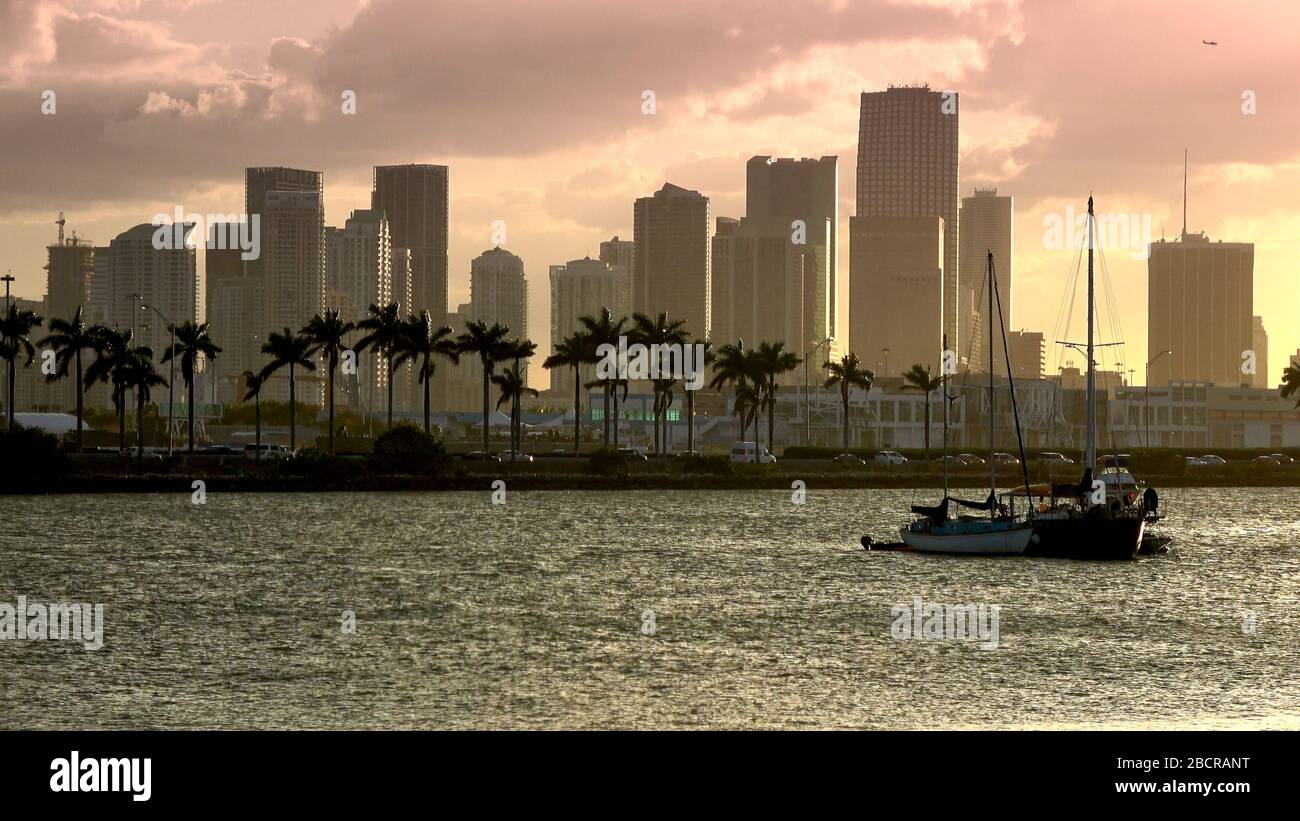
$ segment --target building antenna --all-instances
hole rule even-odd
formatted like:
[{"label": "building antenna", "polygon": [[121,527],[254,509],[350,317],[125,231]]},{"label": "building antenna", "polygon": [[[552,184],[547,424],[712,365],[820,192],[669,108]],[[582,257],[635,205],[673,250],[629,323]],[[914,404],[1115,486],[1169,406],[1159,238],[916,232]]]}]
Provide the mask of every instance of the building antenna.
[{"label": "building antenna", "polygon": [[1182,237],[1186,239],[1187,233],[1187,172],[1188,166],[1187,153],[1187,149],[1185,146],[1184,188],[1183,195],[1183,222]]}]

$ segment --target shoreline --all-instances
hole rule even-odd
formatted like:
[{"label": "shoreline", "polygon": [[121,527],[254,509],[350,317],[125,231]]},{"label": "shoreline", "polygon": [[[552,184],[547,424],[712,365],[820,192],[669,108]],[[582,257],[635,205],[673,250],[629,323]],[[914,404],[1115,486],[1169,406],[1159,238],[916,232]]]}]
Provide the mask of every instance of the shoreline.
[{"label": "shoreline", "polygon": [[[942,489],[942,477],[923,474],[863,474],[848,472],[781,471],[731,475],[715,475],[659,472],[634,472],[611,475],[545,472],[505,469],[443,476],[363,475],[344,477],[325,477],[208,474],[198,470],[191,474],[75,475],[46,480],[0,483],[0,495],[17,496],[119,493],[192,493],[194,480],[203,480],[205,492],[276,493],[326,492],[446,492],[491,491],[493,482],[502,479],[510,490],[542,491],[791,490],[794,482],[801,481],[807,490]],[[1144,476],[1146,485],[1157,488],[1208,488],[1253,487],[1300,488],[1300,476]],[[950,478],[949,489],[987,489],[987,477],[961,476]],[[1010,488],[1022,484],[1012,477],[999,476],[999,488]]]}]

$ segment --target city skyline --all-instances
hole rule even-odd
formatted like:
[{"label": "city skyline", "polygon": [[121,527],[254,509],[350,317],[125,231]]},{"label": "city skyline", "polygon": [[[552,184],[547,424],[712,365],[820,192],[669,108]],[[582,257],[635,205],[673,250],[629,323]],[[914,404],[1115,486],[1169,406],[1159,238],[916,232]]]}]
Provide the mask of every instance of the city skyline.
[{"label": "city skyline", "polygon": [[[263,27],[215,25],[211,9],[70,10],[48,3],[40,16],[21,2],[10,10],[14,47],[0,67],[0,102],[12,148],[0,162],[12,183],[0,220],[0,268],[14,270],[16,295],[39,299],[55,215],[64,210],[70,228],[100,244],[159,212],[232,213],[243,205],[242,168],[262,164],[318,169],[325,174],[325,224],[337,225],[369,202],[373,165],[413,162],[452,166],[448,306],[468,301],[469,260],[491,244],[492,222],[502,219],[533,286],[528,322],[541,349],[548,350],[549,300],[541,299],[549,266],[596,253],[602,238],[632,235],[632,202],[670,181],[709,196],[711,215],[744,214],[745,162],[751,156],[838,156],[844,181],[855,180],[859,93],[917,81],[961,93],[961,198],[986,185],[1015,197],[1016,328],[1051,331],[1074,252],[1044,248],[1044,219],[1081,208],[1092,189],[1100,212],[1150,214],[1153,239],[1177,237],[1182,223],[1180,147],[1191,147],[1189,230],[1256,245],[1255,282],[1271,298],[1254,300],[1272,339],[1271,382],[1300,334],[1295,315],[1298,217],[1286,196],[1297,176],[1277,67],[1284,45],[1277,35],[1207,8],[1194,21],[1158,19],[1165,50],[1187,65],[1176,79],[1142,69],[1159,61],[1132,48],[1158,13],[1129,9],[1133,26],[1102,42],[1086,41],[1094,57],[1083,72],[1096,100],[1071,93],[1083,79],[1040,66],[1043,53],[1082,46],[1051,8],[980,5],[968,12],[922,7],[814,6],[796,30],[765,21],[759,11],[723,4],[696,22],[704,34],[779,48],[765,63],[741,48],[671,60],[638,51],[620,58],[610,77],[592,79],[575,70],[563,90],[550,79],[529,98],[517,87],[527,54],[506,57],[496,71],[498,106],[447,88],[423,92],[399,75],[428,76],[397,48],[376,67],[357,64],[348,49],[394,33],[398,13],[420,19],[435,11],[379,0],[358,11],[352,3],[326,3]],[[1130,364],[1146,360],[1145,261],[1111,251],[1110,274],[1124,296],[1119,309]],[[636,9],[598,10],[574,4],[588,15],[562,14],[555,23],[582,32],[613,24],[650,25],[653,19]],[[846,293],[848,220],[856,193],[848,182],[840,186],[838,291]],[[435,127],[402,99],[452,103]],[[102,48],[79,62],[57,56],[90,35]],[[355,90],[357,115],[341,114],[334,88]],[[57,114],[41,115],[41,91],[58,92]],[[1214,27],[1220,46],[1208,51],[1199,42],[1205,27]],[[1243,114],[1243,92],[1258,94],[1258,112]],[[497,133],[501,116],[531,127]],[[531,20],[528,7],[504,5],[512,16]],[[646,114],[643,90],[654,90],[654,114]],[[609,123],[581,112],[597,102]],[[470,17],[466,44],[484,36]],[[440,6],[436,12],[456,20],[466,10]],[[1060,353],[1048,342],[1048,372]],[[1155,102],[1177,89],[1178,104]],[[1295,10],[1278,8],[1280,28]],[[249,75],[234,80],[213,65]],[[1092,128],[1103,105],[1105,129]]]}]

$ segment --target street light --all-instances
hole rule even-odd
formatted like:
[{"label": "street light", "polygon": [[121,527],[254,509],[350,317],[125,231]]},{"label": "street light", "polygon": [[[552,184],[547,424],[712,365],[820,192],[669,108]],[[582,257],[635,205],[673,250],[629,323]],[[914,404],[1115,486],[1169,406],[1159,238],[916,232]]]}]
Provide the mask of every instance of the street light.
[{"label": "street light", "polygon": [[1173,356],[1174,350],[1163,350],[1146,363],[1146,367],[1144,390],[1144,421],[1145,425],[1144,444],[1144,448],[1149,448],[1149,435],[1150,419],[1149,396],[1150,370],[1151,365],[1163,356],[1167,354]]},{"label": "street light", "polygon": [[170,365],[169,385],[168,434],[168,456],[174,455],[173,433],[174,393],[175,358],[175,325],[159,310],[153,306],[142,303],[141,309],[153,311],[166,323],[171,333],[171,344],[169,361]]},{"label": "street light", "polygon": [[805,446],[810,445],[810,423],[809,418],[810,402],[809,361],[821,346],[831,344],[835,341],[833,336],[829,336],[820,342],[814,340],[807,343],[813,346],[805,358],[804,413],[805,420],[804,441]]},{"label": "street light", "polygon": [[884,372],[881,376],[889,376],[889,354],[891,350],[888,346],[881,349],[884,356]]}]

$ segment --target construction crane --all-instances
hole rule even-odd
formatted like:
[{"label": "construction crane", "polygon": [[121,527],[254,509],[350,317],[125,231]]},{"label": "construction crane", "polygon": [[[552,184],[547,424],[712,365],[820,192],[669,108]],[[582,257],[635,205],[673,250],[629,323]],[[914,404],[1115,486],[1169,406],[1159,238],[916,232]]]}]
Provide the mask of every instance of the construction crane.
[{"label": "construction crane", "polygon": [[58,218],[55,222],[59,229],[58,240],[58,245],[62,246],[65,244],[64,235],[64,229],[66,222],[64,216],[64,212],[60,211]]}]

